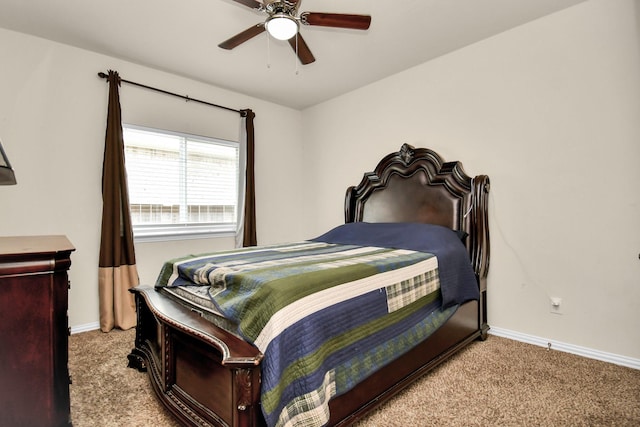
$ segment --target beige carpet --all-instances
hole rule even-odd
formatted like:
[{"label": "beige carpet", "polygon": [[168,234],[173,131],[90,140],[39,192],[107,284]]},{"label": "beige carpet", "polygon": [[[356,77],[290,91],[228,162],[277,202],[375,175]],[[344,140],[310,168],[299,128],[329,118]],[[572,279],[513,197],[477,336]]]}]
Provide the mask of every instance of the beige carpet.
[{"label": "beige carpet", "polygon": [[[486,342],[476,342],[427,375],[359,423],[356,427],[375,426],[635,426],[640,426],[640,371],[496,337],[491,335]],[[107,334],[95,330],[70,336],[69,368],[73,381],[71,388],[71,410],[74,427],[145,426],[177,426],[171,415],[157,402],[146,375],[126,367],[128,354],[133,346],[134,331],[114,331]]]}]

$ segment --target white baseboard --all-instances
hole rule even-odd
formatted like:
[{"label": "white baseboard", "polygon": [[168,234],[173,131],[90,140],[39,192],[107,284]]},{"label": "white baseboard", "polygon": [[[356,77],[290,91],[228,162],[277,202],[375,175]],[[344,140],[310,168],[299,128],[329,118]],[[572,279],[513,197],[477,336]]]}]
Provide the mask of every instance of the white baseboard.
[{"label": "white baseboard", "polygon": [[[635,369],[640,370],[640,359],[636,359],[579,346],[546,339],[501,328],[491,327],[489,334],[530,344],[547,348],[551,343],[551,349],[565,352],[593,359],[611,363]],[[99,322],[90,323],[71,327],[71,333],[73,334],[95,330],[99,329]]]},{"label": "white baseboard", "polygon": [[635,369],[640,370],[640,359],[636,359],[611,353],[604,352],[588,348],[546,339],[505,329],[493,327],[490,328],[489,334],[501,337],[531,344],[547,348],[550,344],[552,349],[577,355],[592,359],[603,361]]},{"label": "white baseboard", "polygon": [[73,334],[90,331],[99,329],[99,322],[92,322],[94,323],[90,323],[82,325],[72,326],[71,329],[71,334]]}]

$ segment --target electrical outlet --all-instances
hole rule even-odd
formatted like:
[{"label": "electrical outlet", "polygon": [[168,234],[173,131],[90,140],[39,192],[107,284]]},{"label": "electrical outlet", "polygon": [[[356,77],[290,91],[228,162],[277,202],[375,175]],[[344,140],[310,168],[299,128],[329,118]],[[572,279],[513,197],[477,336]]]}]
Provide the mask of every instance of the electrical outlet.
[{"label": "electrical outlet", "polygon": [[558,297],[551,297],[550,300],[550,312],[554,314],[563,314],[562,307],[562,299]]}]

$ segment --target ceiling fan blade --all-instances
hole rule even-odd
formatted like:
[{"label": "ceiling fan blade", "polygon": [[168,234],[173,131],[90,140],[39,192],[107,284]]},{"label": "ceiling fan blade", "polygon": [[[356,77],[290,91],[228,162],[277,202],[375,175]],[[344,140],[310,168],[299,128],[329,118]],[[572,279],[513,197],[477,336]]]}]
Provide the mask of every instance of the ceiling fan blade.
[{"label": "ceiling fan blade", "polygon": [[253,9],[260,9],[263,5],[263,4],[255,0],[232,0],[238,3],[242,4]]},{"label": "ceiling fan blade", "polygon": [[310,64],[316,60],[309,48],[305,41],[300,33],[297,33],[297,35],[289,39],[288,41],[290,45],[297,54],[300,61],[304,65]]},{"label": "ceiling fan blade", "polygon": [[371,21],[371,16],[367,15],[341,14],[335,13],[304,12],[299,16],[302,23],[307,25],[344,28],[364,30],[369,28]]},{"label": "ceiling fan blade", "polygon": [[223,42],[218,45],[221,48],[229,50],[234,48],[243,43],[260,34],[265,31],[264,23],[259,23],[236,35]]}]

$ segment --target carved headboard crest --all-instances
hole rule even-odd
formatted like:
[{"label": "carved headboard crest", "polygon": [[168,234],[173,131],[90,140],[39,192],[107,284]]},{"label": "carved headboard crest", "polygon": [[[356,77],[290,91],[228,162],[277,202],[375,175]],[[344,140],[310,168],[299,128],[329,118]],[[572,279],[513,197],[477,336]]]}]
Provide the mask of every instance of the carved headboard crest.
[{"label": "carved headboard crest", "polygon": [[402,160],[405,165],[406,166],[410,164],[413,158],[415,153],[412,146],[409,145],[405,143],[401,146],[399,153],[398,153]]}]

